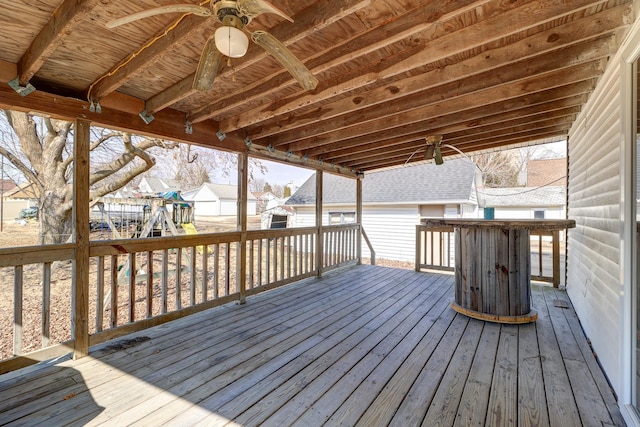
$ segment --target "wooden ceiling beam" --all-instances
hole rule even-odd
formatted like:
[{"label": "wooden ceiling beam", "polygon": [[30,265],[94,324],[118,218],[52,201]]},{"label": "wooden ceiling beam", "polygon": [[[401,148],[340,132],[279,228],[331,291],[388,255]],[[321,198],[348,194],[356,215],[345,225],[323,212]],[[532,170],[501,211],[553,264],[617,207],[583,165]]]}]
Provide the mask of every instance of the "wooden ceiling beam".
[{"label": "wooden ceiling beam", "polygon": [[[327,143],[336,141],[331,136],[339,133],[341,139],[375,133],[390,129],[409,125],[430,118],[441,116],[454,112],[460,112],[494,103],[499,100],[518,98],[555,88],[593,79],[598,77],[606,65],[606,60],[603,59],[535,76],[531,78],[486,89],[434,103],[412,110],[382,117],[374,116],[370,118],[362,115],[348,116],[342,121],[334,120],[304,129],[298,129],[296,135],[287,134],[287,138],[294,138],[299,132],[306,138],[288,145],[288,150],[295,152],[303,151],[321,145],[323,137],[328,138]],[[258,140],[261,144],[277,146],[282,145],[286,141],[284,136],[277,135],[263,140]]]},{"label": "wooden ceiling beam", "polygon": [[[188,41],[205,26],[212,27],[217,20],[215,17],[204,18],[196,15],[189,15],[180,22],[177,27],[151,44],[132,59],[125,58],[122,63],[114,67],[105,77],[100,80],[96,81],[91,91],[90,95],[97,99],[100,99],[113,92],[133,78],[140,72],[156,63],[164,58],[170,50]],[[155,36],[148,41],[143,45],[148,44],[157,37]]]},{"label": "wooden ceiling beam", "polygon": [[[344,40],[328,51],[306,59],[306,66],[316,75],[349,61],[403,40],[421,32],[426,32],[434,23],[451,18],[451,15],[457,15],[472,8],[479,7],[489,2],[489,0],[437,0],[419,6],[392,20],[383,25],[372,29],[349,40]],[[255,86],[244,92],[211,104],[191,113],[190,118],[194,123],[222,114],[225,110],[253,100],[264,99],[266,95],[274,92],[295,82],[287,73],[281,73],[273,79],[266,79],[263,85]],[[317,99],[317,94],[327,90],[331,93],[331,88],[320,84],[313,97]]]},{"label": "wooden ceiling beam", "polygon": [[[296,16],[293,23],[283,22],[268,31],[284,44],[289,45],[303,39],[312,33],[320,30],[370,5],[373,0],[345,0],[341,1],[323,0],[304,10]],[[148,99],[145,106],[147,113],[154,113],[191,95],[196,91],[191,88],[195,72],[167,89]],[[234,62],[234,68],[238,70],[248,67],[266,57],[266,52],[256,49],[250,51],[241,59]],[[218,78],[222,79],[230,77],[234,70],[228,69],[219,74]],[[195,123],[210,118],[206,117],[201,120],[191,120]],[[289,80],[293,85],[295,81],[289,76]],[[232,99],[239,94],[233,94]]]},{"label": "wooden ceiling beam", "polygon": [[232,136],[220,141],[214,136],[219,129],[217,122],[211,121],[203,123],[190,134],[185,133],[184,113],[168,109],[158,114],[155,120],[148,125],[141,121],[137,114],[110,107],[108,100],[102,107],[102,113],[96,113],[90,112],[88,102],[54,95],[37,90],[25,97],[19,95],[7,85],[0,85],[0,108],[36,113],[64,120],[86,119],[99,126],[164,139],[200,145],[200,146],[238,152],[246,151],[246,146],[242,140]]},{"label": "wooden ceiling beam", "polygon": [[[506,38],[502,44],[461,62],[447,65],[446,69],[439,68],[399,81],[393,79],[383,86],[376,85],[375,89],[347,97],[342,95],[345,91],[340,86],[350,90],[368,85],[379,80],[379,73],[385,70],[378,68],[375,73],[356,76],[345,82],[333,83],[319,93],[309,94],[276,104],[269,104],[252,109],[241,114],[221,121],[221,128],[228,132],[247,127],[266,121],[273,123],[274,119],[290,113],[298,109],[308,110],[310,106],[335,98],[339,99],[320,108],[329,118],[356,109],[361,109],[383,103],[434,87],[441,84],[461,79],[529,58],[587,40],[597,39],[605,34],[611,34],[612,29],[619,28],[627,24],[624,19],[632,5],[626,4],[608,9],[596,14],[586,16],[556,27],[518,39],[512,43],[508,43]],[[614,47],[611,41],[609,47]]]},{"label": "wooden ceiling beam", "polygon": [[18,63],[18,80],[21,86],[25,86],[38,71],[51,55],[64,41],[73,30],[78,23],[86,18],[86,17],[101,0],[65,0],[55,10],[46,24],[36,36],[29,47],[22,56]]},{"label": "wooden ceiling beam", "polygon": [[[424,136],[428,134],[443,134],[463,128],[471,128],[522,117],[526,118],[565,108],[575,108],[579,110],[587,98],[586,92],[568,97],[566,88],[562,88],[540,93],[535,100],[529,99],[534,104],[521,106],[517,99],[499,102],[460,113],[434,118],[398,128],[380,132],[374,135],[371,134],[340,141],[310,149],[304,152],[311,157],[324,153],[342,150],[347,152],[369,144],[379,144],[390,139],[405,136],[412,137],[417,134]],[[582,84],[571,88],[573,90],[588,90],[589,85]]]},{"label": "wooden ceiling beam", "polygon": [[[272,135],[278,131],[278,136],[270,138],[270,143],[276,146],[284,145],[311,136],[354,125],[367,119],[375,120],[396,115],[398,111],[406,112],[422,108],[426,105],[440,103],[443,99],[448,100],[465,95],[473,94],[509,83],[531,80],[540,75],[544,75],[609,56],[612,51],[613,39],[608,37],[605,44],[598,40],[591,40],[578,45],[565,47],[557,52],[551,52],[467,77],[439,85],[434,77],[424,90],[412,89],[413,94],[395,99],[392,95],[390,100],[362,109],[352,103],[350,109],[347,103],[336,109],[329,105],[321,107],[317,114],[304,116],[290,123],[277,122],[259,134],[251,133],[253,139],[260,140],[265,134]],[[403,87],[405,82],[395,82],[391,87]],[[411,80],[406,87],[416,87]],[[382,92],[390,92],[390,87],[384,87]],[[362,98],[367,98],[366,93]]]}]

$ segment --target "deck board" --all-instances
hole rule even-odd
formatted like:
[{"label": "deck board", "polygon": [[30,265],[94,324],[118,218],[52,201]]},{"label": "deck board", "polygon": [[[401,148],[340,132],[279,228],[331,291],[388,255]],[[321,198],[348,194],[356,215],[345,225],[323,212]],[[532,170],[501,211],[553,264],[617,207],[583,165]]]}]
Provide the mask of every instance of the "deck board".
[{"label": "deck board", "polygon": [[547,287],[533,286],[533,304],[540,315],[536,324],[502,325],[467,318],[448,307],[453,294],[454,276],[370,266],[355,266],[250,297],[245,305],[229,304],[138,333],[136,342],[129,337],[93,348],[90,357],[75,361],[64,359],[0,377],[0,425],[300,425],[427,425],[624,425],[614,397],[588,345],[572,308],[553,307],[554,299],[569,299],[564,292]]}]

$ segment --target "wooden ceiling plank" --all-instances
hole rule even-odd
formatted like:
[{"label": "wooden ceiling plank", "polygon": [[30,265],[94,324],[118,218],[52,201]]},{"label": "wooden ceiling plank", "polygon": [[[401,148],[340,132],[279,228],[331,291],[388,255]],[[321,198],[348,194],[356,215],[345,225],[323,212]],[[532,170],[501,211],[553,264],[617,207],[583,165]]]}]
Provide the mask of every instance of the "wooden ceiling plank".
[{"label": "wooden ceiling plank", "polygon": [[75,26],[87,16],[96,5],[100,3],[100,0],[65,0],[56,9],[49,20],[34,39],[29,47],[22,56],[18,64],[18,79],[21,86],[25,86],[38,71],[56,49],[63,43],[65,39],[73,30]]},{"label": "wooden ceiling plank", "polygon": [[[556,20],[560,17],[572,14],[581,9],[593,7],[594,2],[590,0],[576,0],[560,2],[551,2],[544,0],[537,0],[523,3],[517,2],[520,6],[506,11],[482,21],[475,25],[466,26],[459,31],[435,40],[429,44],[429,49],[420,51],[411,57],[388,68],[380,77],[384,79],[395,75],[403,73],[412,68],[414,63],[423,63],[430,60],[433,51],[461,52],[467,49],[466,46],[473,45],[479,40],[484,44],[498,40],[511,34],[515,34],[549,21]],[[602,0],[602,4],[608,0]]]},{"label": "wooden ceiling plank", "polygon": [[[439,102],[443,99],[449,99],[486,90],[506,83],[511,84],[518,81],[531,80],[534,76],[552,72],[609,56],[613,49],[613,38],[608,38],[606,43],[600,40],[592,40],[573,46],[568,46],[557,52],[550,52],[521,61],[505,65],[498,69],[493,69],[454,81],[449,81],[440,73],[435,73],[430,76],[431,80],[424,90],[416,90],[414,78],[407,82],[397,82],[374,91],[381,101],[375,101],[375,105],[362,109],[352,102],[342,103],[334,110],[333,105],[324,106],[314,115],[305,115],[290,124],[279,121],[258,134],[251,133],[253,139],[258,140],[265,134],[272,135],[277,132],[280,136],[270,142],[276,146],[291,143],[295,137],[301,139],[306,137],[305,131],[311,134],[319,134],[330,125],[334,129],[351,126],[365,117],[371,120],[394,115],[399,111],[406,112]],[[383,102],[384,93],[393,93],[392,88],[415,88],[406,90],[410,95],[395,99],[389,94],[390,100]],[[446,83],[438,85],[438,74]],[[358,99],[369,99],[365,95]],[[220,123],[224,130],[224,123]]]},{"label": "wooden ceiling plank", "polygon": [[[294,23],[284,22],[271,29],[269,32],[284,44],[288,45],[305,38],[310,34],[316,31],[320,31],[324,28],[370,5],[373,0],[345,0],[341,1],[323,0],[304,10],[295,17]],[[191,95],[195,92],[191,87],[195,72],[173,86],[148,99],[144,109],[149,113],[154,113]],[[236,70],[248,67],[265,57],[266,53],[257,49],[251,51],[240,60],[236,61],[234,66]],[[234,70],[225,70],[217,77],[222,79],[230,77]],[[295,81],[291,77],[292,85]]]},{"label": "wooden ceiling plank", "polygon": [[[445,83],[473,75],[548,52],[554,51],[564,46],[595,38],[608,33],[613,29],[628,25],[624,17],[628,14],[632,5],[625,4],[568,23],[530,36],[510,44],[499,46],[482,54],[459,63],[449,65],[444,69],[438,69],[383,86],[362,94],[357,94],[334,102],[328,105],[323,105],[322,110],[337,115],[342,112],[376,105]],[[334,90],[332,85],[322,92],[296,97],[286,104],[261,106],[220,122],[221,128],[228,132],[254,125],[267,120],[272,121],[276,117],[288,114],[299,108],[307,108],[312,105],[326,101],[343,93],[339,90]],[[357,87],[362,87],[372,82],[372,77],[378,78],[380,74],[376,73],[365,79],[359,76],[341,84],[352,90]]]},{"label": "wooden ceiling plank", "polygon": [[[456,14],[466,11],[470,8],[478,7],[489,2],[489,0],[437,0],[418,7],[379,27],[370,30],[351,39],[337,43],[335,47],[328,51],[306,59],[306,66],[316,75],[352,59],[380,49],[409,37],[416,33],[424,31],[436,22],[449,19],[451,14]],[[255,87],[249,90],[205,107],[190,114],[190,119],[195,123],[219,115],[225,110],[249,101],[264,98],[266,93],[263,87]],[[285,87],[292,83],[290,76],[285,76],[276,82],[271,82],[268,86],[276,88]],[[316,89],[316,93],[324,89]]]},{"label": "wooden ceiling plank", "polygon": [[[105,77],[97,81],[92,88],[90,95],[98,100],[115,91],[143,70],[151,66],[165,57],[168,51],[183,43],[192,39],[194,34],[200,31],[202,27],[207,26],[212,27],[217,20],[215,17],[204,18],[194,15],[189,15],[180,22],[177,27],[150,45],[132,59],[125,58],[122,63],[113,68]],[[155,36],[145,43],[145,46],[157,37]]]},{"label": "wooden ceiling plank", "polygon": [[427,134],[442,134],[463,128],[468,128],[486,125],[518,118],[526,119],[530,117],[567,108],[579,108],[586,101],[586,94],[563,97],[565,90],[561,93],[556,90],[552,90],[537,96],[543,99],[542,102],[518,108],[517,100],[504,101],[470,110],[462,113],[439,117],[419,122],[402,127],[380,132],[374,135],[367,135],[340,141],[330,144],[308,149],[304,152],[311,157],[325,153],[330,153],[343,151],[347,153],[369,144],[380,144],[387,140],[399,137],[413,138],[419,134],[423,136]]},{"label": "wooden ceiling plank", "polygon": [[[598,77],[606,65],[606,60],[597,60],[591,62],[535,76],[528,79],[489,88],[427,105],[407,112],[383,117],[376,116],[372,117],[359,114],[351,116],[346,116],[345,120],[334,120],[307,128],[297,129],[295,133],[284,133],[257,141],[262,144],[277,146],[282,145],[294,138],[306,138],[305,140],[292,143],[288,146],[291,151],[297,152],[318,145],[318,137],[324,134],[329,134],[340,130],[344,135],[373,133],[395,127],[402,126],[422,120],[426,117],[435,117],[448,114],[453,111],[459,112],[492,103],[496,100],[503,100],[520,97],[525,94],[530,94]],[[255,142],[255,137],[251,135]]]}]

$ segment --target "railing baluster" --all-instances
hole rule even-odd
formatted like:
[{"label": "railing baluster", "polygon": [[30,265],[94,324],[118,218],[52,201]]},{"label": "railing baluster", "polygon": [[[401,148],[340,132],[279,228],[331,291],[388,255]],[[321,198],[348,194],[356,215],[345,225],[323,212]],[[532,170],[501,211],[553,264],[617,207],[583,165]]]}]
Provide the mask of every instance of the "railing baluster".
[{"label": "railing baluster", "polygon": [[263,239],[259,239],[258,242],[258,246],[257,267],[257,283],[258,287],[263,285],[262,280],[262,274],[263,244]]},{"label": "railing baluster", "polygon": [[285,276],[284,277],[285,259],[285,244],[286,240],[284,236],[280,238],[280,280],[284,280]]},{"label": "railing baluster", "polygon": [[182,248],[176,248],[176,258],[175,256],[176,262],[175,283],[175,287],[176,309],[178,310],[182,309],[182,294],[181,290],[182,274]]},{"label": "railing baluster", "polygon": [[153,316],[153,275],[154,271],[153,266],[153,251],[147,251],[147,285],[146,290],[147,308],[146,317],[149,318]]},{"label": "railing baluster", "polygon": [[230,273],[231,275],[230,260],[231,245],[232,244],[228,243],[225,246],[225,296],[229,295],[230,293]]},{"label": "railing baluster", "polygon": [[23,265],[14,266],[14,330],[13,355],[21,355],[23,347]]},{"label": "railing baluster", "polygon": [[135,284],[137,266],[136,265],[136,253],[130,253],[129,256],[129,312],[129,322],[132,323],[135,321]]},{"label": "railing baluster", "polygon": [[[202,264],[202,302],[206,302],[208,299],[208,280],[209,276],[208,269],[209,248],[207,245],[203,245]],[[217,257],[217,246],[214,246],[214,257]]]},{"label": "railing baluster", "polygon": [[213,284],[213,296],[214,300],[219,298],[219,291],[218,287],[219,277],[219,267],[220,249],[219,244],[216,244],[214,248],[214,261]]},{"label": "railing baluster", "polygon": [[161,296],[161,313],[163,314],[167,313],[168,307],[168,264],[169,258],[168,249],[164,249],[162,255],[162,273]]},{"label": "railing baluster", "polygon": [[118,278],[119,274],[118,269],[118,256],[114,254],[111,258],[111,264],[110,268],[111,272],[111,287],[110,292],[111,298],[110,305],[111,309],[110,318],[110,327],[114,329],[117,325],[118,317]]},{"label": "railing baluster", "polygon": [[[194,306],[196,303],[195,295],[196,293],[196,281],[197,275],[196,256],[197,250],[196,246],[192,246],[190,249],[191,254],[190,261],[190,306]],[[207,250],[204,247],[203,250]]]},{"label": "railing baluster", "polygon": [[[103,330],[104,294],[104,273],[104,256],[99,256],[97,262],[97,279],[96,284],[97,288],[96,299],[96,331],[99,332]],[[44,263],[44,280],[45,286],[43,290],[43,347],[47,347],[49,340],[48,332],[49,326],[44,326],[44,315],[46,312],[47,323],[49,322],[50,286],[51,263]],[[46,334],[46,342],[45,344],[45,336]],[[46,305],[46,311],[44,309]],[[45,328],[47,332],[45,333]]]},{"label": "railing baluster", "polygon": [[249,242],[249,246],[248,257],[249,257],[248,264],[249,265],[248,274],[249,287],[250,289],[254,288],[254,240],[250,240]]}]

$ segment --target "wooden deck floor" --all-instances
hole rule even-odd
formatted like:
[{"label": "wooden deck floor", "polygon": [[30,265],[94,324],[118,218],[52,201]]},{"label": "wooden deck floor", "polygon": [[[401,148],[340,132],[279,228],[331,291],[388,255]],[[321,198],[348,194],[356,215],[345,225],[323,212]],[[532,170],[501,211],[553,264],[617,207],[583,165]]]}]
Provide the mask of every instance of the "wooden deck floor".
[{"label": "wooden deck floor", "polygon": [[260,425],[276,426],[355,425],[370,426],[455,425],[520,426],[625,425],[610,390],[591,352],[572,309],[556,307],[555,300],[568,300],[566,293],[547,287],[534,287],[534,304],[539,313],[538,322],[521,326],[486,323],[457,314],[447,306],[453,294],[453,276],[369,266],[358,266],[251,297],[245,306],[231,304],[157,327],[93,350],[91,357],[75,361],[66,360],[25,372],[0,376],[0,424],[14,425]]}]

